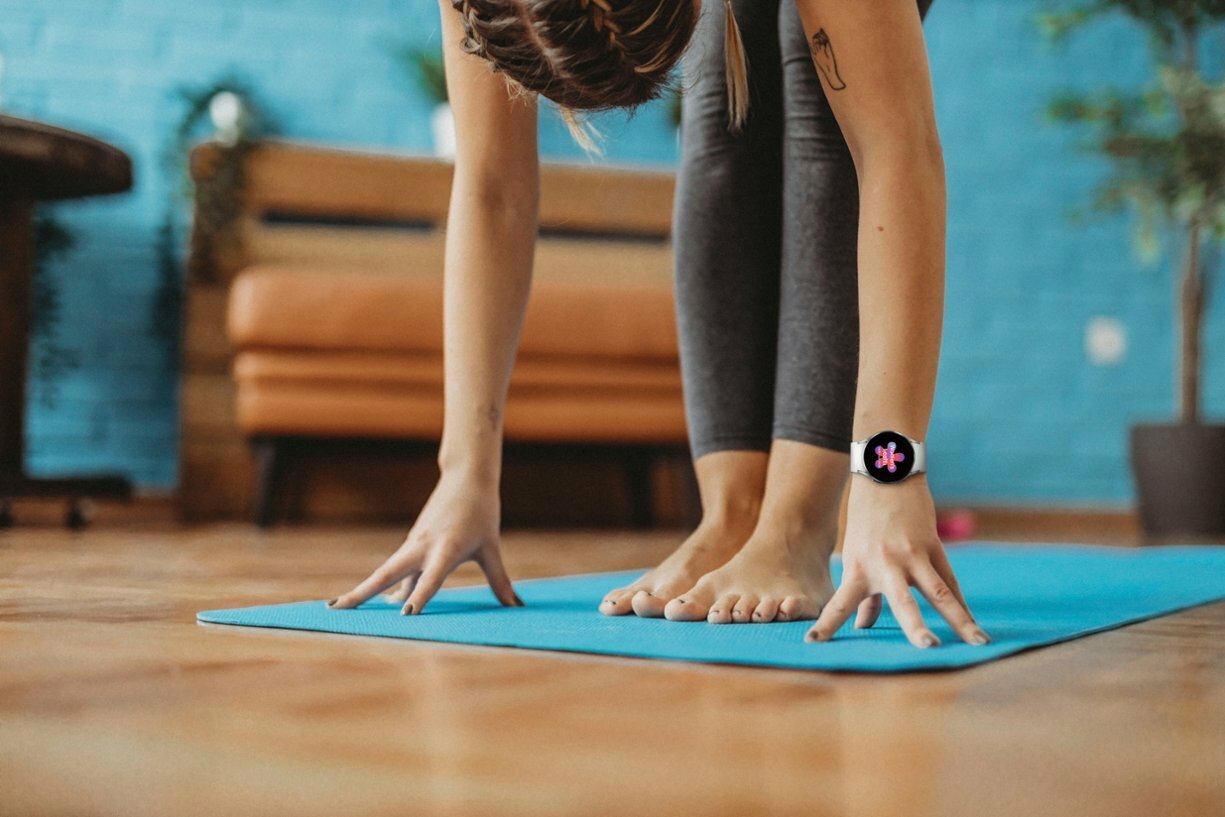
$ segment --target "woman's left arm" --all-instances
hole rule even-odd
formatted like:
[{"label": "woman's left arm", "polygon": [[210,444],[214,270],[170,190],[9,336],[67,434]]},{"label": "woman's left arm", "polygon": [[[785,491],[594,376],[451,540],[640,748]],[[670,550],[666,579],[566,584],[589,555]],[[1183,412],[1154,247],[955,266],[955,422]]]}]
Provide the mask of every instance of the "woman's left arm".
[{"label": "woman's left arm", "polygon": [[[933,400],[942,327],[946,214],[944,165],[934,114],[930,76],[917,0],[874,0],[870,3],[841,0],[796,0],[822,84],[854,159],[859,181],[858,279],[860,338],[859,370],[853,435],[860,440],[886,428],[920,440],[926,437]],[[909,588],[914,585],[967,643],[987,643],[988,639],[969,612],[936,532],[935,512],[925,474],[918,474],[895,484],[878,484],[863,476],[854,476],[850,493],[841,585],[809,633],[810,640],[828,640],[857,609],[856,627],[872,626],[879,614],[882,594],[913,645],[931,647],[940,642],[926,625]]]}]

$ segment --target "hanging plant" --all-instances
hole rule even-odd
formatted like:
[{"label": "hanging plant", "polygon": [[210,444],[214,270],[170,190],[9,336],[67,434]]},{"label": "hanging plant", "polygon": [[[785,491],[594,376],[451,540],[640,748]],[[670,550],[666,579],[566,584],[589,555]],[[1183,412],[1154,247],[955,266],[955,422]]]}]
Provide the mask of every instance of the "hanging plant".
[{"label": "hanging plant", "polygon": [[[245,186],[243,172],[246,156],[264,139],[276,134],[278,129],[250,83],[232,73],[203,86],[182,86],[172,94],[183,105],[183,114],[173,131],[162,154],[162,166],[172,184],[157,236],[158,278],[151,309],[150,332],[167,352],[167,370],[176,372],[178,366],[185,265],[183,255],[188,214],[195,198],[195,222],[192,234],[191,266],[185,275],[195,282],[215,280],[214,250],[219,236],[225,235],[240,215]],[[195,192],[189,165],[193,143],[210,134],[219,149],[218,164],[207,188]]]},{"label": "hanging plant", "polygon": [[75,241],[67,226],[44,205],[37,210],[33,230],[34,258],[30,334],[32,342],[31,376],[29,380],[40,405],[49,410],[54,408],[58,396],[57,381],[65,374],[80,367],[80,352],[64,347],[60,337],[62,314],[61,281],[55,267],[73,248]]}]

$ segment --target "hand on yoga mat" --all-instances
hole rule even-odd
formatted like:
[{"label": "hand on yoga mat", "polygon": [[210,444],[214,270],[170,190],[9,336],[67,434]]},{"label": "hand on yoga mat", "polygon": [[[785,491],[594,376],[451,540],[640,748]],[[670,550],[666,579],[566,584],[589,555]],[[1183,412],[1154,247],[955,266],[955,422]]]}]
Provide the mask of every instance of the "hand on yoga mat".
[{"label": "hand on yoga mat", "polygon": [[501,559],[499,529],[500,507],[496,488],[473,484],[461,478],[444,476],[439,482],[400,548],[353,590],[328,603],[331,609],[352,609],[376,595],[395,587],[389,598],[404,603],[402,614],[420,614],[449,575],[463,562],[474,561],[482,569],[495,596],[504,606],[524,606],[514,590]]},{"label": "hand on yoga mat", "polygon": [[935,511],[925,477],[916,477],[899,484],[883,485],[856,479],[850,493],[845,541],[842,554],[843,572],[840,586],[806,636],[809,641],[828,641],[857,610],[856,628],[873,627],[882,609],[882,595],[911,643],[921,649],[941,644],[936,636],[927,626],[909,587],[915,586],[966,643],[984,646],[991,641],[974,620],[936,532]]}]

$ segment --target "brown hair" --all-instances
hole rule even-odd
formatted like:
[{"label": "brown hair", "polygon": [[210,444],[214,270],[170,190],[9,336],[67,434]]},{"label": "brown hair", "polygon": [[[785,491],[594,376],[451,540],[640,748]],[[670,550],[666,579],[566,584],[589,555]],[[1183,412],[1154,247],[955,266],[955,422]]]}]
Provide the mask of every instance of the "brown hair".
[{"label": "brown hair", "polygon": [[[697,12],[693,0],[450,0],[463,19],[465,37],[461,45],[466,52],[480,56],[524,90],[544,96],[558,104],[575,130],[574,111],[592,111],[636,106],[660,96],[696,28]],[[736,128],[743,122],[748,108],[747,67],[730,0],[724,0],[727,14],[727,77],[729,93],[729,119]]]}]

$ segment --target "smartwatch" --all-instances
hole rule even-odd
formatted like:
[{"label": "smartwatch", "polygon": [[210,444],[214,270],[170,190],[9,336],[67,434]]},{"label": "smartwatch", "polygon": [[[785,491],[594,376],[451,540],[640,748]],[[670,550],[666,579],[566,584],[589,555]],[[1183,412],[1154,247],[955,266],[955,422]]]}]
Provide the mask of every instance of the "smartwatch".
[{"label": "smartwatch", "polygon": [[864,474],[879,483],[894,483],[902,481],[913,474],[924,473],[926,469],[926,451],[923,443],[891,430],[883,430],[865,439],[851,443],[850,469],[852,473]]}]

